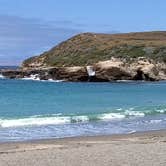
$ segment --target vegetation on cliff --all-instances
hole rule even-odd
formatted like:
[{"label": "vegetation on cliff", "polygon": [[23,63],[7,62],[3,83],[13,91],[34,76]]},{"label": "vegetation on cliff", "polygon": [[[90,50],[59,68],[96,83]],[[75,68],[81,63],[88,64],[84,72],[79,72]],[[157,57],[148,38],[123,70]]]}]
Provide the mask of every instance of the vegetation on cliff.
[{"label": "vegetation on cliff", "polygon": [[157,61],[166,62],[166,32],[159,31],[157,32],[145,32],[137,33],[115,34],[105,34],[85,33],[77,35],[66,41],[61,43],[55,47],[48,51],[38,56],[32,57],[24,61],[22,65],[23,68],[49,67],[54,66],[54,67],[71,66],[81,66],[90,65],[96,63],[100,61],[110,60],[112,57],[125,59],[131,61],[139,57],[145,57],[149,59],[152,59]]}]

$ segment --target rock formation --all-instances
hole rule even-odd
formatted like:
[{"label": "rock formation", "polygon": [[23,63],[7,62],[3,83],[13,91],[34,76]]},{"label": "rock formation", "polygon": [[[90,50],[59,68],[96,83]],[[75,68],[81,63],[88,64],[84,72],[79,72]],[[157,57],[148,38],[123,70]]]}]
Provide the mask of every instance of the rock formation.
[{"label": "rock formation", "polygon": [[56,67],[35,69],[7,70],[2,70],[0,73],[4,76],[8,78],[27,78],[36,75],[38,75],[39,79],[43,80],[47,80],[51,79],[55,80],[72,81],[76,82],[81,81],[85,82],[86,81],[92,81],[96,82],[96,81],[100,82],[103,81],[108,82],[106,81],[127,80],[141,80],[152,81],[165,80],[166,78],[166,65],[158,63],[158,64],[151,60],[150,62],[149,60],[142,58],[141,60],[140,58],[136,60],[131,63],[123,62],[125,61],[118,59],[114,58],[108,61],[102,61],[95,64],[91,66],[92,69],[95,74],[92,76],[89,75],[86,66],[64,67]]},{"label": "rock formation", "polygon": [[127,80],[144,80],[149,81],[166,80],[166,32],[143,32],[141,33],[115,34],[114,35],[106,34],[100,34],[86,33],[78,35],[60,44],[48,51],[38,56],[33,57],[28,59],[23,62],[21,68],[18,70],[1,70],[0,73],[8,78],[25,78],[33,76],[36,76],[43,80],[53,79],[53,80],[76,81],[104,81]]}]

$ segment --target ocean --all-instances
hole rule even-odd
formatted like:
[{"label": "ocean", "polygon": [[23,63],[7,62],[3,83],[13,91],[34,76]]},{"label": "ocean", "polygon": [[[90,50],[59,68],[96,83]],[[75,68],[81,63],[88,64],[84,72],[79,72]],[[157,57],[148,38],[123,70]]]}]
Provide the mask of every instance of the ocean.
[{"label": "ocean", "polygon": [[19,66],[0,66],[0,70],[3,69],[13,69],[14,70],[19,68]]},{"label": "ocean", "polygon": [[56,138],[84,136],[106,135],[115,134],[124,134],[143,131],[166,129],[166,82],[127,82],[105,83],[78,83],[45,81],[23,80],[12,80],[6,79],[1,76],[0,79],[0,142],[21,141]]}]

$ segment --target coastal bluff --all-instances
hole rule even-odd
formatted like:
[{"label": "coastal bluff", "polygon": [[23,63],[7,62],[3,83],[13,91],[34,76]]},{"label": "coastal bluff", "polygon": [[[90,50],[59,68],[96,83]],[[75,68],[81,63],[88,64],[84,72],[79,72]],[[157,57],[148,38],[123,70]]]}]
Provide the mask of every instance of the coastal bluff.
[{"label": "coastal bluff", "polygon": [[36,56],[26,59],[18,70],[1,70],[0,73],[4,76],[8,78],[27,78],[32,77],[37,78],[43,80],[47,80],[52,79],[52,80],[75,81],[85,81],[104,82],[120,80],[140,80],[151,81],[166,80],[166,32],[162,31],[157,31],[155,32],[143,32],[120,34],[107,34],[85,33],[77,35],[61,43],[55,47],[48,51],[38,56]]}]

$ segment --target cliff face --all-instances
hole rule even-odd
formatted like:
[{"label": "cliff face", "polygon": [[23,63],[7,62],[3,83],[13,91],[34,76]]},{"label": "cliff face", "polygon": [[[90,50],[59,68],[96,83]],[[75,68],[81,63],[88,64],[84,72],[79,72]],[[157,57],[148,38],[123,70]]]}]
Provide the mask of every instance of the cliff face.
[{"label": "cliff face", "polygon": [[166,32],[143,32],[141,33],[115,34],[114,35],[108,34],[102,34],[86,33],[78,35],[60,44],[48,51],[38,56],[30,58],[24,61],[22,65],[23,68],[29,68],[52,67],[60,67],[81,66],[92,65],[97,62],[102,61],[110,60],[112,57],[124,59],[128,61],[132,61],[139,57],[145,57],[148,59],[152,59],[158,62],[166,62]]},{"label": "cliff face", "polygon": [[88,81],[99,82],[103,81],[107,82],[109,81],[124,80],[140,80],[151,81],[166,80],[166,64],[161,62],[155,63],[157,62],[153,60],[149,60],[145,58],[138,58],[132,61],[133,62],[127,62],[124,58],[124,60],[116,58],[111,58],[111,60],[104,61],[100,61],[90,66],[85,66],[63,67],[55,67],[31,69],[13,70],[4,70],[0,71],[0,74],[8,78],[34,78],[44,80],[54,79],[53,80],[73,81],[77,82],[78,81]]}]

